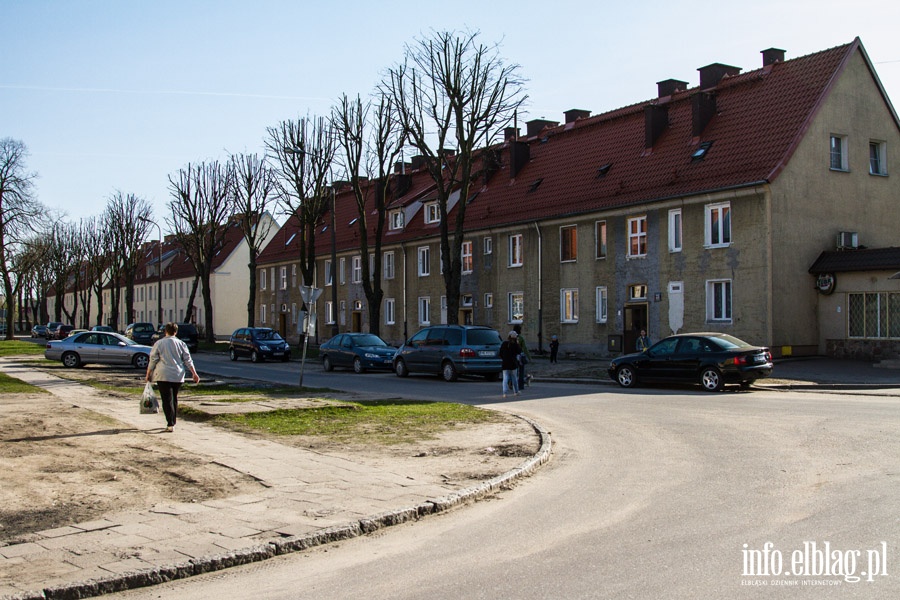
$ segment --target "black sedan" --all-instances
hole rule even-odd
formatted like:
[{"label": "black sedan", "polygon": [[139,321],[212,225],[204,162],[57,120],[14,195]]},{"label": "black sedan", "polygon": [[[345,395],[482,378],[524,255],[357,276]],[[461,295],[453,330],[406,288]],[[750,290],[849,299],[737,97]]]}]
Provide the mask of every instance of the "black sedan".
[{"label": "black sedan", "polygon": [[320,346],[319,351],[325,371],[331,371],[336,367],[350,367],[357,373],[362,373],[370,369],[378,369],[393,370],[392,361],[398,349],[389,345],[377,335],[366,333],[345,333],[333,337]]},{"label": "black sedan", "polygon": [[668,337],[651,346],[647,351],[621,356],[612,360],[608,370],[609,376],[623,387],[631,387],[640,382],[662,382],[699,383],[706,391],[720,391],[726,383],[739,385],[746,389],[757,379],[768,377],[773,371],[772,355],[768,348],[752,345],[730,335],[718,333],[690,333]]}]

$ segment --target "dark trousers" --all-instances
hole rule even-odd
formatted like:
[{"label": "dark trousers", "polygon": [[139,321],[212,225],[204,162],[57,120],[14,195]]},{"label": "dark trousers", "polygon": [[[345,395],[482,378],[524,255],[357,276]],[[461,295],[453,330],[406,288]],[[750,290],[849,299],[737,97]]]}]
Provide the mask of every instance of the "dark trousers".
[{"label": "dark trousers", "polygon": [[182,383],[178,382],[170,382],[158,381],[157,385],[160,391],[161,397],[161,402],[168,426],[170,427],[176,425],[176,418],[178,401],[177,397]]}]

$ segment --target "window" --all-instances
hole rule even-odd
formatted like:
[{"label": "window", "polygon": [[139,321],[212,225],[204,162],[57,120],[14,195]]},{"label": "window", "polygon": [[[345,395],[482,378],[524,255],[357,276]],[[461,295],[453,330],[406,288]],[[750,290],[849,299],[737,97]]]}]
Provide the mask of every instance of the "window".
[{"label": "window", "polygon": [[629,218],[627,222],[629,242],[628,257],[633,258],[646,256],[647,252],[647,219],[645,215],[639,217]]},{"label": "window", "polygon": [[571,262],[577,260],[577,229],[575,225],[560,227],[560,258],[561,262]]},{"label": "window", "polygon": [[462,274],[473,273],[473,246],[471,241],[466,241],[462,243],[461,253],[462,263]]},{"label": "window", "polygon": [[421,277],[430,275],[430,248],[426,246],[418,248],[418,275]]},{"label": "window", "polygon": [[265,304],[260,305],[260,322],[263,324],[267,323],[266,322],[266,308],[267,308]]},{"label": "window", "polygon": [[346,282],[346,258],[342,257],[339,262],[339,280],[341,285],[344,285]]},{"label": "window", "polygon": [[483,252],[486,256],[492,254],[492,237],[485,237],[483,241]]},{"label": "window", "polygon": [[560,319],[562,323],[578,323],[578,289],[562,289],[561,294]]},{"label": "window", "polygon": [[395,298],[386,298],[384,302],[384,316],[386,325],[391,325],[395,324]]},{"label": "window", "polygon": [[598,286],[596,289],[596,323],[606,323],[608,316],[608,291],[606,286]]},{"label": "window", "polygon": [[351,283],[362,283],[362,261],[361,256],[357,255],[351,258]]},{"label": "window", "polygon": [[509,258],[508,267],[519,267],[523,265],[523,257],[522,234],[509,235]]},{"label": "window", "polygon": [[260,288],[261,290],[265,290],[267,285],[267,273],[266,269],[261,269],[260,272]]},{"label": "window", "polygon": [[[271,287],[274,291],[276,285],[275,272],[275,267],[271,267],[269,274],[269,282],[271,286]],[[171,296],[171,289],[170,291],[170,298]]]},{"label": "window", "polygon": [[384,279],[393,279],[395,276],[395,253],[392,251],[388,252],[385,252],[383,256],[383,263]]},{"label": "window", "polygon": [[705,211],[705,245],[708,247],[722,247],[730,245],[731,241],[731,226],[730,203],[724,203],[707,205]]},{"label": "window", "polygon": [[628,287],[629,293],[628,297],[630,301],[647,300],[648,286],[645,284],[635,284]]},{"label": "window", "polygon": [[298,287],[297,286],[297,265],[295,264],[293,265],[292,264],[291,286],[294,288]]},{"label": "window", "polygon": [[404,215],[401,209],[393,210],[389,213],[389,226],[390,230],[398,230],[403,229],[404,225]]},{"label": "window", "polygon": [[325,286],[329,286],[333,284],[332,261],[327,259],[324,264],[325,278]]},{"label": "window", "polygon": [[607,226],[606,221],[597,221],[595,224],[595,257],[598,259],[603,259],[607,257]]},{"label": "window", "polygon": [[493,306],[493,294],[491,293],[485,293],[484,296],[484,308],[492,308]]},{"label": "window", "polygon": [[419,297],[418,300],[418,320],[420,325],[426,325],[430,324],[430,297]]},{"label": "window", "polygon": [[297,306],[296,302],[291,304],[292,324],[296,325],[298,322],[298,313]]},{"label": "window", "polygon": [[707,281],[707,322],[732,322],[732,289],[730,280]]},{"label": "window", "polygon": [[680,252],[682,249],[682,214],[681,209],[674,209],[669,211],[668,225],[669,233],[669,252]]},{"label": "window", "polygon": [[330,301],[325,301],[325,322],[328,324],[335,324],[335,317],[334,304]]},{"label": "window", "polygon": [[508,321],[511,323],[521,323],[524,316],[524,292],[510,292],[508,295]]},{"label": "window", "polygon": [[437,202],[432,202],[425,204],[424,208],[425,214],[425,224],[440,223],[440,217],[439,206]]},{"label": "window", "polygon": [[288,288],[287,277],[287,267],[283,265],[280,269],[281,284],[280,289],[284,290]]},{"label": "window", "polygon": [[830,137],[830,169],[834,170],[845,171],[849,171],[848,150],[847,137],[833,134]]},{"label": "window", "polygon": [[900,338],[900,293],[880,292],[882,293],[848,293],[848,333],[850,338]]},{"label": "window", "polygon": [[870,141],[869,146],[869,173],[873,175],[887,175],[886,167],[887,167],[885,152],[886,146],[885,142],[874,141]]}]

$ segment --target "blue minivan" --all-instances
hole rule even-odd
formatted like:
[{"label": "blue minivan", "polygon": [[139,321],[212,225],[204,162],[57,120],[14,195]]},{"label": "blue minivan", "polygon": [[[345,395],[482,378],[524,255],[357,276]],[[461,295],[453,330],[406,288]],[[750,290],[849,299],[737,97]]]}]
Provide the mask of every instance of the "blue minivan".
[{"label": "blue minivan", "polygon": [[422,329],[405,342],[397,352],[393,362],[394,370],[398,376],[405,377],[412,373],[440,374],[446,382],[455,381],[459,375],[483,375],[489,380],[497,380],[502,370],[502,362],[499,356],[499,351],[502,341],[500,334],[496,330],[482,326],[453,325],[437,325]]}]

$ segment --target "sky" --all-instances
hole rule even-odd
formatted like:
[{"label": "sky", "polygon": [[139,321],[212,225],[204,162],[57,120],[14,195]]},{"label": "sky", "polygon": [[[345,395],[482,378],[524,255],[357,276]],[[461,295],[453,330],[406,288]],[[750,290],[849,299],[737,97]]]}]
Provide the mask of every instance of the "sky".
[{"label": "sky", "polygon": [[161,224],[169,213],[169,177],[192,162],[226,160],[231,153],[263,153],[266,130],[284,120],[327,114],[342,94],[369,96],[387,69],[402,61],[404,46],[437,30],[478,31],[483,44],[498,43],[505,62],[519,64],[529,98],[517,124],[523,132],[527,120],[541,118],[564,122],[564,111],[575,108],[596,114],[656,97],[658,81],[674,78],[698,85],[698,68],[716,62],[752,70],[762,66],[761,50],[781,47],[790,59],[847,43],[859,36],[892,102],[900,102],[900,2],[889,0],[632,1],[628,2],[467,0],[453,2],[373,0],[217,0],[0,0],[0,137],[21,140],[29,150],[27,169],[37,173],[35,195],[52,217],[75,221],[102,213],[110,196],[118,191],[147,199]]}]

